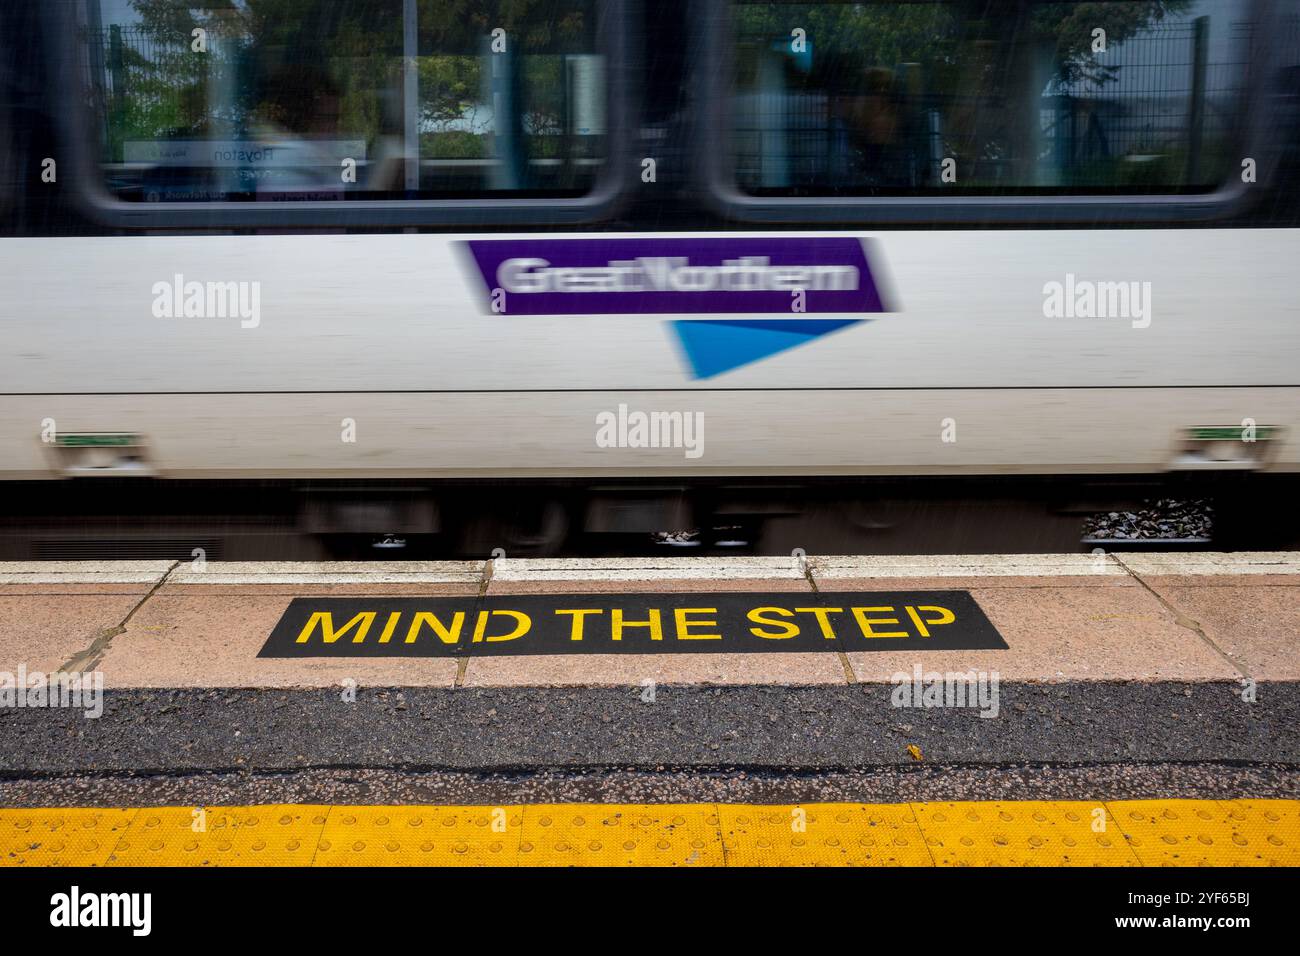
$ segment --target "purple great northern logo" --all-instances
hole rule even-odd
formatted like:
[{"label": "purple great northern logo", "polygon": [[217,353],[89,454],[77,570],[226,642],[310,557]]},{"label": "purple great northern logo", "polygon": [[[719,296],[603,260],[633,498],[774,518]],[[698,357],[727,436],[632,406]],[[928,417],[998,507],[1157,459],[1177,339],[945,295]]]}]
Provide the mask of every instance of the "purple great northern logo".
[{"label": "purple great northern logo", "polygon": [[860,241],[855,238],[780,238],[473,240],[467,242],[489,293],[500,288],[505,294],[504,313],[536,315],[583,314],[799,314],[792,305],[801,290],[805,313],[856,313],[885,311]]},{"label": "purple great northern logo", "polygon": [[694,237],[690,238],[654,238],[469,240],[467,244],[481,277],[490,311],[512,315],[668,314],[684,317],[673,323],[695,377],[710,377],[856,323],[862,314],[888,311],[860,240],[852,237]]}]

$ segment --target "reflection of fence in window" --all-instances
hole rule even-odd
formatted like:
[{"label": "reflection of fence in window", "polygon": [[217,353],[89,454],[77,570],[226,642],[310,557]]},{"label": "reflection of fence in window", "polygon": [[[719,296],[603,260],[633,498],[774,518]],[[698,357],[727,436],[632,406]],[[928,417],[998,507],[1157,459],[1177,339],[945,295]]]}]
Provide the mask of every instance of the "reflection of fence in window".
[{"label": "reflection of fence in window", "polygon": [[1067,82],[1054,83],[1044,97],[1041,113],[1042,135],[1038,161],[1055,172],[1063,185],[1164,186],[1199,186],[1216,184],[1226,174],[1227,155],[1239,110],[1251,24],[1231,24],[1230,55],[1212,62],[1209,54],[1211,19],[1203,16],[1192,22],[1157,26],[1097,54],[1088,74]]},{"label": "reflection of fence in window", "polygon": [[113,25],[103,30],[82,30],[83,69],[88,80],[88,93],[101,120],[106,162],[123,162],[123,144],[130,140],[155,140],[180,136],[206,136],[214,134],[216,125],[236,126],[241,120],[234,102],[219,103],[219,91],[228,89],[236,79],[237,60],[242,44],[213,36],[204,55],[194,55],[186,38],[162,39],[147,30]]},{"label": "reflection of fence in window", "polygon": [[[1042,53],[1010,41],[999,48],[1000,61],[984,63],[982,45],[964,39],[956,21],[947,36],[938,30],[929,49],[902,50],[900,59],[924,61],[869,65],[827,43],[812,53],[813,67],[803,72],[768,35],[741,32],[739,52],[751,74],[732,101],[736,177],[742,188],[763,192],[829,193],[915,190],[939,185],[943,159],[955,156],[959,166],[957,186],[975,188],[1176,189],[1214,186],[1226,174],[1242,90],[1250,24],[1214,23],[1231,34],[1210,44],[1210,18],[1151,27],[1068,70],[1032,65]],[[1037,123],[1030,104],[1038,101]],[[1018,87],[1006,78],[1019,76]]]}]

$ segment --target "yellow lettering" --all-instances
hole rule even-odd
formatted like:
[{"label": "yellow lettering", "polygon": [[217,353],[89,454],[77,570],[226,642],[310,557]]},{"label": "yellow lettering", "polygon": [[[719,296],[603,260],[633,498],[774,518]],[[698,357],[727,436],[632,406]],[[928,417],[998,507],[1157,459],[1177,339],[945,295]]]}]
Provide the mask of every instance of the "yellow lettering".
[{"label": "yellow lettering", "polygon": [[747,617],[752,623],[782,628],[786,633],[775,633],[755,627],[750,629],[751,633],[758,637],[766,639],[787,639],[797,636],[800,632],[798,625],[787,621],[774,620],[763,615],[777,614],[786,617],[792,617],[794,612],[780,607],[762,607],[749,610]]},{"label": "yellow lettering", "polygon": [[354,626],[359,626],[358,634],[352,641],[359,644],[364,638],[373,623],[377,612],[358,612],[342,629],[334,631],[332,612],[314,612],[296,639],[296,643],[306,643],[318,624],[321,628],[324,643],[331,644],[347,633]]},{"label": "yellow lettering", "polygon": [[880,638],[909,637],[908,631],[875,632],[871,625],[888,624],[899,624],[898,618],[878,618],[872,619],[865,616],[869,612],[891,612],[895,609],[891,606],[884,607],[868,607],[864,608],[854,607],[852,611],[864,636],[868,638]]},{"label": "yellow lettering", "polygon": [[795,608],[796,613],[811,613],[816,616],[822,635],[826,639],[835,639],[836,636],[830,624],[828,617],[829,613],[842,613],[842,608],[822,608]]},{"label": "yellow lettering", "polygon": [[915,606],[905,606],[906,611],[918,630],[920,636],[924,638],[931,636],[923,620],[917,612]]},{"label": "yellow lettering", "polygon": [[716,620],[702,621],[688,621],[685,617],[689,614],[703,613],[717,615],[717,608],[676,608],[674,612],[678,640],[722,640],[722,634],[691,634],[689,629],[693,626],[717,627]]},{"label": "yellow lettering", "polygon": [[650,628],[651,639],[657,641],[662,640],[662,628],[660,611],[656,609],[649,609],[650,618],[646,621],[624,621],[622,609],[614,609],[610,612],[612,616],[611,631],[612,640],[618,641],[622,639],[622,632],[625,627],[639,627],[644,626]]},{"label": "yellow lettering", "polygon": [[[480,611],[475,626],[472,642],[502,642],[516,639],[526,633],[531,627],[531,619],[524,613],[511,610],[493,610],[489,611]],[[516,621],[516,629],[508,634],[488,637],[484,637],[488,618],[494,615],[501,615],[514,617]]]},{"label": "yellow lettering", "polygon": [[465,612],[459,611],[454,613],[451,629],[446,628],[432,612],[418,612],[410,625],[404,643],[414,643],[422,625],[427,624],[432,627],[441,641],[446,644],[457,644],[465,618]]},{"label": "yellow lettering", "polygon": [[[379,639],[379,643],[389,643],[394,632],[401,615],[400,611],[391,612]],[[360,637],[354,639],[354,642],[360,642]]]},{"label": "yellow lettering", "polygon": [[918,610],[924,612],[929,611],[938,612],[940,617],[933,619],[929,619],[925,620],[925,624],[932,626],[937,626],[950,624],[956,621],[955,613],[948,609],[937,606],[919,606]]},{"label": "yellow lettering", "polygon": [[573,615],[570,641],[579,641],[583,640],[585,616],[589,614],[603,614],[602,609],[556,609],[555,614],[568,614]]}]

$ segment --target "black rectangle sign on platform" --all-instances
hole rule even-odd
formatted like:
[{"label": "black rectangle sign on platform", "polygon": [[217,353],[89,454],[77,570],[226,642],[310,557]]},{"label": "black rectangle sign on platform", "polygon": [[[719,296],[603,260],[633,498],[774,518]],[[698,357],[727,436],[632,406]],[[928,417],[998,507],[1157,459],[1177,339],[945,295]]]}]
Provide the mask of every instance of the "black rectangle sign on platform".
[{"label": "black rectangle sign on platform", "polygon": [[722,653],[974,649],[1004,649],[1008,646],[967,591],[898,592],[595,594],[410,598],[404,597],[294,598],[258,655],[263,658],[326,657],[452,657],[569,654]]}]

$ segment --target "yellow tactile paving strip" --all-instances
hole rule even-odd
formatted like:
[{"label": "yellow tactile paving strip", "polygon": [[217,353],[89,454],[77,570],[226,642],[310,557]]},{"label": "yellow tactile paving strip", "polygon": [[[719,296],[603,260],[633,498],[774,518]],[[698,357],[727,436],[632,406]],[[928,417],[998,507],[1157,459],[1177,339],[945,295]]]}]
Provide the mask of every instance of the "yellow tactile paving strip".
[{"label": "yellow tactile paving strip", "polygon": [[567,804],[492,806],[309,806],[0,809],[0,865],[15,866],[343,866],[461,865],[546,866],[985,866],[1300,866],[1300,800],[1143,800],[1096,802],[962,802],[958,803],[749,805],[731,804]]}]

